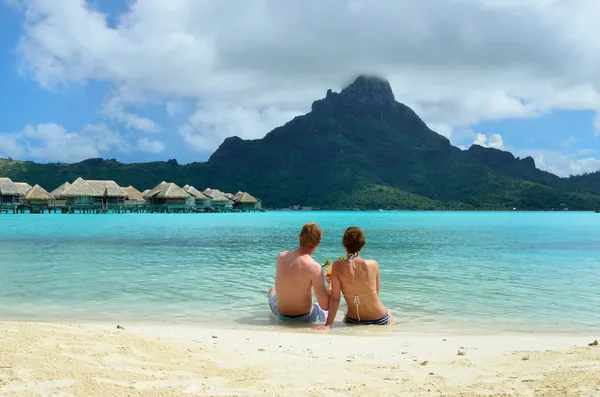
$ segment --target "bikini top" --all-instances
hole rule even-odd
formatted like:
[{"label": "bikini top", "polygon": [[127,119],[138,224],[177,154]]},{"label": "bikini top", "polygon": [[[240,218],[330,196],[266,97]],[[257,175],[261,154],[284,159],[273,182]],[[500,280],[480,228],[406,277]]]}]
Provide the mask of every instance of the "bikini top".
[{"label": "bikini top", "polygon": [[[344,295],[348,300],[348,296],[353,296],[353,303],[355,304],[356,308],[357,316],[357,320],[360,321],[359,307],[360,303],[360,297],[363,296],[370,295],[377,292],[374,290],[372,291],[367,293],[356,295],[348,295],[344,294]],[[348,259],[354,268],[355,266],[355,258],[359,255],[357,254],[351,254]]]}]

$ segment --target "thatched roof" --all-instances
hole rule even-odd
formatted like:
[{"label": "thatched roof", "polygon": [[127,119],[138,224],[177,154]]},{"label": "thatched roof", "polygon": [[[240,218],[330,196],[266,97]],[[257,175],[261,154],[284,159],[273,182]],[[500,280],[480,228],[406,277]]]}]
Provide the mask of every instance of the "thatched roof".
[{"label": "thatched roof", "polygon": [[152,190],[149,189],[147,189],[142,192],[142,197],[146,197],[144,196]]},{"label": "thatched roof", "polygon": [[192,195],[173,183],[161,183],[159,189],[155,192],[156,188],[151,191],[148,195],[148,197],[160,198],[165,199],[186,199],[192,196]]},{"label": "thatched roof", "polygon": [[210,188],[208,188],[201,192],[204,194],[208,196],[208,197],[212,197],[212,194],[214,190]]},{"label": "thatched roof", "polygon": [[247,192],[243,192],[242,194],[237,197],[235,201],[236,203],[245,204],[254,204],[258,203],[258,200]]},{"label": "thatched roof", "polygon": [[188,193],[192,195],[196,198],[202,200],[210,199],[210,197],[201,192],[194,187],[189,185],[187,185],[182,189],[184,190]]},{"label": "thatched roof", "polygon": [[[217,203],[224,202],[232,201],[221,192],[220,190],[216,189],[212,189],[208,188],[210,189],[206,189],[203,193],[208,195],[211,199],[213,203]],[[209,193],[211,194],[207,194],[207,191],[211,192]]]},{"label": "thatched roof", "polygon": [[127,198],[130,200],[135,200],[139,201],[143,200],[143,194],[133,186],[129,186],[121,189],[127,194]]},{"label": "thatched roof", "polygon": [[0,178],[0,194],[7,196],[15,196],[19,195],[19,192],[17,187],[13,181],[11,179],[7,178]]},{"label": "thatched roof", "polygon": [[127,193],[114,181],[106,180],[87,180],[88,184],[98,192],[98,196],[105,197],[127,197]]},{"label": "thatched roof", "polygon": [[40,186],[36,184],[35,186],[28,191],[24,198],[29,201],[47,201],[54,200],[54,197],[44,189]]},{"label": "thatched roof", "polygon": [[26,193],[31,189],[32,189],[32,186],[27,183],[23,182],[14,182],[14,186],[15,185],[20,196],[25,196]]},{"label": "thatched roof", "polygon": [[223,193],[226,197],[233,201],[234,199],[234,195],[230,193]]},{"label": "thatched roof", "polygon": [[64,190],[57,198],[81,197],[82,196],[98,197],[99,193],[86,181],[80,177]]},{"label": "thatched roof", "polygon": [[162,182],[155,186],[154,188],[144,192],[143,195],[144,198],[147,198],[152,197],[159,193],[164,186],[167,185],[167,182],[163,181]]},{"label": "thatched roof", "polygon": [[233,199],[234,201],[245,192],[239,191],[233,196]]},{"label": "thatched roof", "polygon": [[65,182],[65,183],[61,185],[52,191],[50,194],[55,197],[60,197],[63,192],[70,186],[70,184],[69,182]]}]

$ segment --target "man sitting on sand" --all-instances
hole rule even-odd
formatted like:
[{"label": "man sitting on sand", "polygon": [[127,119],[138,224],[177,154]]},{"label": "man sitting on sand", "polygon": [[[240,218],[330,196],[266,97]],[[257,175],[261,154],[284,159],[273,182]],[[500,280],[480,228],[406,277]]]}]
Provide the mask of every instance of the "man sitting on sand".
[{"label": "man sitting on sand", "polygon": [[[311,323],[317,321],[325,321],[327,317],[331,286],[325,286],[325,277],[321,266],[312,259],[311,255],[316,249],[320,243],[322,235],[322,229],[315,223],[308,223],[303,226],[299,238],[299,246],[296,250],[281,252],[277,258],[275,286],[270,289],[268,299],[271,310],[278,320]],[[312,293],[313,289],[318,302],[313,304]]]}]

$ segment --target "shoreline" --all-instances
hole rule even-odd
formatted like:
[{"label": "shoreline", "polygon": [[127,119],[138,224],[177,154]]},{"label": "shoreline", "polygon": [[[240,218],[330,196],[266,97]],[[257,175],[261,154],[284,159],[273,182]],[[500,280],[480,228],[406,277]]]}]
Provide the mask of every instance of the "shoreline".
[{"label": "shoreline", "polygon": [[597,338],[592,335],[546,335],[532,334],[510,335],[431,335],[378,332],[374,327],[363,327],[360,333],[317,333],[308,328],[270,330],[220,329],[216,326],[150,325],[122,325],[124,329],[117,329],[115,324],[6,321],[0,320],[0,396],[185,396],[189,395],[272,396],[302,395],[313,396],[347,395],[352,396],[437,396],[441,395],[554,396],[594,396],[600,394],[600,346],[587,346]]},{"label": "shoreline", "polygon": [[[191,319],[182,317],[140,318],[133,317],[105,318],[79,318],[50,316],[46,317],[38,316],[12,316],[0,315],[0,323],[47,324],[75,324],[83,326],[98,327],[110,329],[119,326],[135,328],[152,329],[166,328],[185,329],[215,329],[231,332],[306,333],[314,333],[308,324],[280,323],[272,317],[253,317],[254,321],[250,321],[245,318],[236,319],[211,317],[195,317]],[[439,337],[469,335],[475,337],[488,337],[492,336],[515,337],[527,336],[546,337],[589,337],[596,334],[597,327],[590,325],[586,327],[567,329],[552,330],[549,324],[529,324],[527,329],[520,328],[525,323],[518,323],[509,328],[507,323],[502,327],[492,327],[481,324],[470,323],[466,325],[460,324],[420,322],[416,320],[405,322],[383,327],[368,327],[347,325],[343,323],[343,313],[339,313],[330,334],[343,336],[410,337],[416,336]]]}]

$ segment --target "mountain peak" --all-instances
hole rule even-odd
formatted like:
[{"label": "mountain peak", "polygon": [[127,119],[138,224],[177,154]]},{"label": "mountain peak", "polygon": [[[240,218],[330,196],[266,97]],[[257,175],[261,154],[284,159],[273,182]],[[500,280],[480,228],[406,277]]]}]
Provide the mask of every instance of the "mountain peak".
[{"label": "mountain peak", "polygon": [[360,75],[349,85],[342,90],[340,95],[346,99],[353,99],[365,103],[369,103],[386,106],[395,103],[395,98],[390,83],[386,79],[376,76]]},{"label": "mountain peak", "polygon": [[350,84],[342,89],[340,93],[334,93],[331,89],[327,90],[326,97],[313,103],[312,108],[313,111],[345,111],[353,113],[359,112],[370,109],[378,111],[384,109],[390,109],[395,108],[397,104],[390,83],[385,79],[380,77],[369,75],[360,75]]}]

